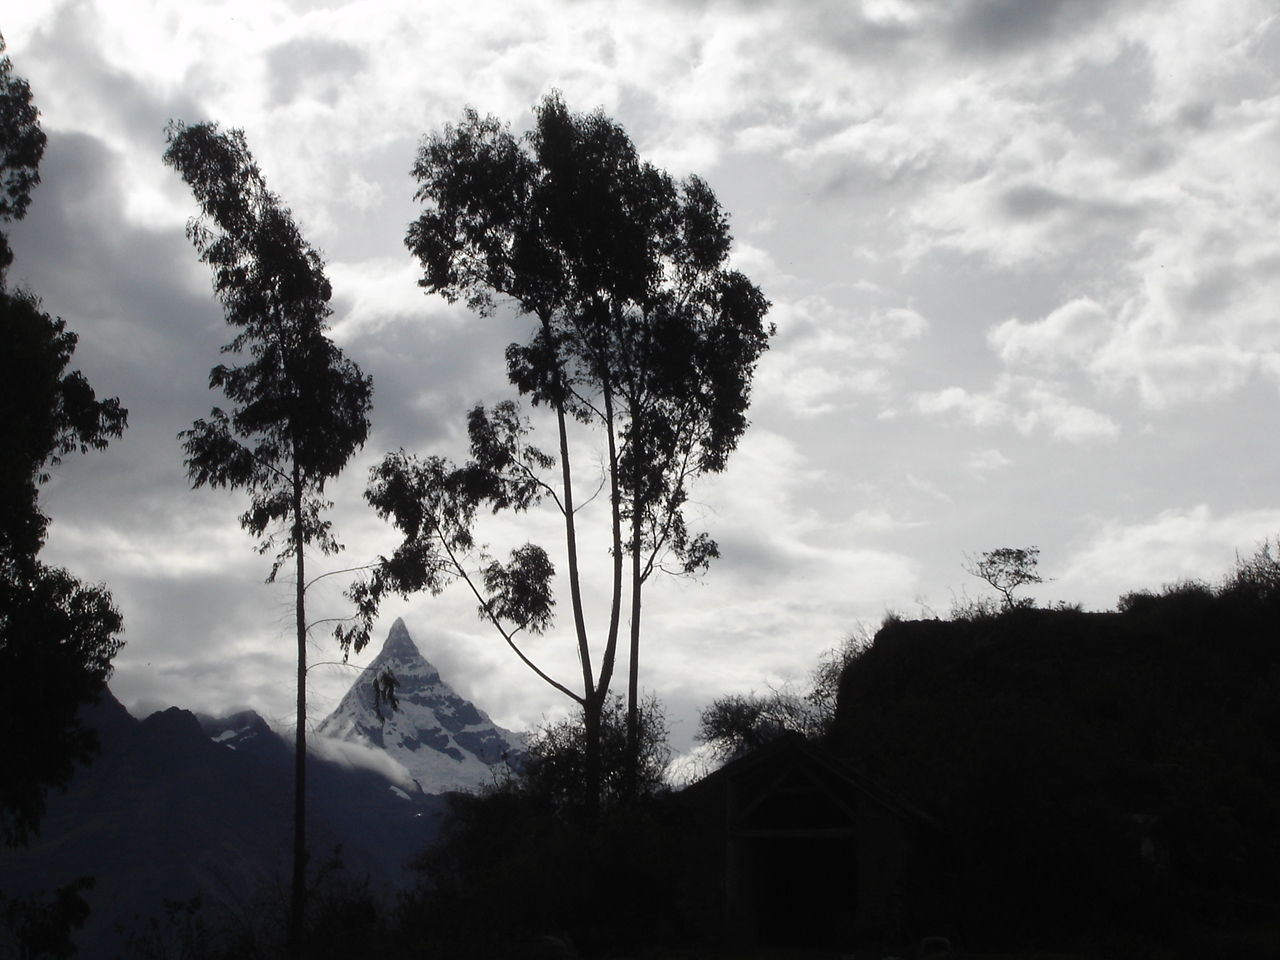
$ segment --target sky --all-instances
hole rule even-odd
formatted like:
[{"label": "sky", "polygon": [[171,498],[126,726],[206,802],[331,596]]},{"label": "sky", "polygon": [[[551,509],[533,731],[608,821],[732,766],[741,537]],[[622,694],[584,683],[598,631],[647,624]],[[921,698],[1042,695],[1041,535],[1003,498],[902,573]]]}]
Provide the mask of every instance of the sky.
[{"label": "sky", "polygon": [[[169,119],[242,128],[266,179],[325,257],[334,292],[331,336],[375,381],[371,439],[330,489],[333,523],[347,550],[316,565],[336,572],[394,549],[395,535],[361,500],[369,467],[390,450],[465,457],[465,411],[513,396],[502,363],[506,344],[526,339],[530,322],[508,310],[486,319],[424,293],[402,238],[420,209],[409,172],[420,140],[473,107],[527,131],[539,98],[557,89],[573,111],[603,110],[626,129],[642,157],[678,177],[703,176],[731,218],[734,264],[765,291],[778,332],[756,370],[749,427],[727,470],[693,489],[693,524],[718,540],[722,556],[700,580],[654,580],[646,596],[641,685],[665,701],[676,748],[688,749],[700,709],[717,696],[803,682],[822,653],[892,614],[945,617],[955,604],[990,593],[963,566],[983,550],[1037,546],[1044,584],[1027,592],[1038,601],[1110,610],[1122,594],[1190,577],[1216,579],[1280,530],[1280,449],[1274,441],[1280,378],[1280,4],[1239,0],[683,0],[474,0],[425,4],[405,0],[39,0],[10,6],[0,23],[16,73],[29,80],[49,142],[27,219],[13,226],[10,283],[26,286],[81,336],[75,362],[99,392],[129,407],[129,430],[105,452],[67,459],[41,494],[52,523],[44,557],[110,589],[127,622],[111,688],[136,714],[173,704],[214,714],[251,706],[278,725],[293,724],[290,588],[263,584],[271,563],[237,525],[244,495],[189,487],[177,434],[221,400],[206,380],[230,334],[184,226],[197,209],[181,179],[161,162]],[[366,663],[397,616],[453,687],[512,729],[564,715],[569,703],[519,663],[458,588],[385,604]],[[354,675],[322,628],[311,645],[312,724],[336,704]],[[555,517],[487,518],[480,537],[498,549],[535,539],[559,557]],[[579,677],[567,613],[528,650],[553,675]],[[592,632],[599,639],[606,550],[587,541]],[[323,617],[344,614],[345,573],[320,584],[312,607]],[[596,463],[600,447],[581,439],[581,462]]]}]

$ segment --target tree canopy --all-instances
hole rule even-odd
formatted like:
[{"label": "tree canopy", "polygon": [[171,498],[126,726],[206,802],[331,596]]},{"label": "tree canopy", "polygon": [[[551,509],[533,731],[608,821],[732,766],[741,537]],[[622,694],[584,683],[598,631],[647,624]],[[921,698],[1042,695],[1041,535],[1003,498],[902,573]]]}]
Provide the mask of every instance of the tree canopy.
[{"label": "tree canopy", "polygon": [[214,287],[229,324],[240,330],[222,352],[250,356],[241,366],[216,365],[208,380],[235,405],[230,414],[218,408],[182,433],[189,477],[196,488],[206,485],[247,490],[252,501],[239,522],[260,540],[260,553],[278,547],[268,582],[291,560],[295,579],[295,621],[297,641],[294,844],[290,939],[292,954],[300,956],[305,903],[306,642],[307,638],[305,548],[314,543],[327,555],[342,549],[323,513],[331,504],[323,498],[326,482],[337,475],[368,435],[373,382],[326,335],[331,290],[320,254],[304,240],[288,208],[268,189],[240,130],[220,133],[216,124],[171,124],[164,161],[179,171],[200,204],[203,216],[189,222],[187,234],[214,275]]},{"label": "tree canopy", "polygon": [[[5,42],[0,35],[0,221],[9,222],[23,218],[29,205],[31,192],[39,182],[39,168],[47,138],[39,124],[39,115],[26,80],[13,74],[10,57],[4,56]],[[13,253],[5,233],[0,230],[0,281],[13,260]]]},{"label": "tree canopy", "polygon": [[964,568],[968,573],[985,581],[1000,594],[1004,609],[1035,605],[1031,598],[1015,597],[1013,592],[1023,585],[1043,583],[1043,579],[1037,572],[1039,549],[1035,546],[1028,548],[1001,548],[980,553],[977,559],[966,557]]},{"label": "tree canopy", "polygon": [[0,826],[9,845],[22,842],[38,825],[48,787],[66,785],[77,762],[87,762],[96,748],[96,735],[77,720],[79,707],[96,699],[110,674],[111,660],[122,644],[123,621],[105,587],[80,583],[68,570],[48,566],[38,559],[49,521],[39,505],[39,487],[62,456],[75,450],[101,449],[126,426],[127,414],[117,399],[99,400],[80,371],[67,372],[77,340],[61,320],[44,313],[33,295],[0,287],[0,715],[0,748],[6,758],[6,775],[0,788]]},{"label": "tree canopy", "polygon": [[[601,714],[613,677],[622,623],[624,587],[630,585],[629,735],[633,782],[638,751],[638,679],[642,587],[656,570],[699,573],[719,551],[707,535],[690,533],[684,513],[690,482],[700,474],[722,470],[746,427],[752,374],[773,330],[764,320],[769,304],[756,286],[726,264],[731,243],[727,219],[707,183],[694,176],[680,182],[640,159],[628,135],[602,112],[572,114],[557,93],[536,107],[534,130],[519,138],[497,120],[468,109],[461,123],[424,138],[413,170],[425,208],[405,240],[424,268],[420,286],[487,315],[506,302],[536,321],[530,339],[506,348],[509,381],[534,404],[555,413],[557,457],[528,444],[529,425],[514,402],[473,409],[468,421],[472,458],[465,466],[392,453],[374,472],[369,501],[405,535],[401,547],[357,593],[370,611],[385,590],[441,589],[452,578],[465,578],[480,601],[482,615],[496,624],[513,647],[516,631],[548,629],[552,622],[554,566],[542,546],[525,545],[503,566],[483,557],[484,578],[472,575],[471,523],[479,507],[522,510],[549,499],[563,515],[566,571],[578,658],[582,669],[580,692],[544,673],[517,647],[521,659],[584,708],[589,777],[597,786]],[[594,430],[604,449],[604,484],[608,489],[611,590],[602,650],[592,644],[582,597],[577,508],[568,432],[577,425]]]},{"label": "tree canopy", "polygon": [[[5,774],[0,781],[0,831],[7,845],[22,844],[39,825],[49,787],[65,787],[78,762],[88,762],[97,746],[96,735],[76,718],[80,707],[96,699],[110,674],[112,658],[120,647],[123,622],[105,587],[84,585],[66,570],[39,561],[49,522],[39,504],[39,488],[64,454],[103,448],[127,426],[127,412],[116,399],[99,400],[83,373],[69,369],[78,339],[62,320],[45,313],[34,293],[7,288],[5,270],[13,258],[5,235],[0,231],[0,755],[4,756]],[[0,55],[0,223],[24,217],[46,143],[27,82],[13,75],[9,57]]]}]

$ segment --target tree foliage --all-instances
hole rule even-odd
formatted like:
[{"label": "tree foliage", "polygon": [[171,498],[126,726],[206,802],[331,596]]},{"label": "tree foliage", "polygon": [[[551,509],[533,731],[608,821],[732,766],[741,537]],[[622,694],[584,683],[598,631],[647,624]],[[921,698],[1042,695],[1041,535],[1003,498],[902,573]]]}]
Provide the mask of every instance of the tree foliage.
[{"label": "tree foliage", "polygon": [[[39,124],[39,115],[26,80],[13,74],[10,58],[4,55],[5,43],[0,35],[0,221],[9,222],[23,218],[29,205],[31,192],[39,182],[39,167],[47,139]],[[13,260],[13,254],[5,232],[0,231],[0,284]]]},{"label": "tree foliage", "polygon": [[[637,787],[632,793],[626,781],[626,760],[628,753],[626,704],[621,696],[611,695],[603,711],[601,729],[602,779],[600,805],[603,811],[619,808],[636,799],[650,799],[668,789],[667,768],[672,757],[668,742],[668,728],[662,704],[653,695],[643,699],[640,710],[641,747]],[[579,817],[589,806],[586,794],[586,728],[583,714],[580,710],[564,720],[546,724],[529,735],[526,758],[518,780],[518,787],[546,809],[558,816]]]},{"label": "tree foliage", "polygon": [[267,187],[240,130],[221,133],[216,124],[170,124],[164,161],[177,170],[191,189],[203,213],[189,222],[186,234],[213,271],[215,293],[223,305],[227,322],[239,331],[222,352],[249,356],[244,364],[213,366],[208,383],[235,405],[229,413],[219,408],[181,434],[191,484],[246,490],[251,504],[239,522],[260,540],[259,552],[277,550],[268,581],[274,581],[282,566],[291,560],[295,579],[295,618],[297,649],[297,722],[295,742],[295,818],[290,945],[297,956],[305,911],[306,591],[305,548],[313,544],[327,555],[342,549],[323,513],[331,504],[324,498],[325,484],[339,473],[368,435],[373,382],[326,335],[331,290],[320,254],[304,240],[288,208]]},{"label": "tree foliage", "polygon": [[1037,572],[1039,549],[1035,546],[1028,548],[1001,548],[979,554],[976,560],[966,556],[965,571],[985,581],[1000,594],[1005,609],[1034,605],[1034,601],[1028,598],[1014,596],[1014,591],[1023,585],[1044,583],[1043,579]]},{"label": "tree foliage", "polygon": [[95,883],[92,877],[82,877],[55,891],[48,899],[41,895],[9,899],[0,893],[0,956],[16,958],[20,960],[68,960],[79,951],[71,936],[72,931],[82,929],[91,912],[83,893],[93,888]]},{"label": "tree foliage", "polygon": [[[39,504],[39,489],[64,454],[103,448],[127,426],[127,412],[116,399],[99,400],[81,372],[69,369],[78,339],[62,320],[46,314],[34,294],[6,287],[4,270],[13,258],[4,235],[0,233],[0,750],[6,771],[0,781],[0,831],[7,846],[23,843],[38,827],[49,787],[65,787],[78,762],[87,762],[97,747],[96,735],[77,720],[79,707],[96,699],[110,674],[111,660],[121,645],[122,620],[104,587],[84,585],[65,569],[50,567],[38,560],[49,522]],[[27,82],[14,76],[8,56],[0,58],[0,222],[21,219],[26,211],[45,143]]]},{"label": "tree foliage", "polygon": [[815,740],[827,736],[835,717],[838,688],[843,671],[860,656],[870,641],[864,634],[849,635],[839,646],[825,652],[810,674],[807,691],[799,692],[789,685],[760,694],[735,694],[718,698],[701,711],[696,741],[708,746],[715,761],[726,762],[791,733],[798,733]]},{"label": "tree foliage", "polygon": [[669,758],[667,727],[660,702],[649,696],[642,704],[642,788],[638,799],[625,794],[623,758],[627,750],[626,706],[621,697],[611,696],[602,717],[606,778],[603,802],[596,815],[587,815],[585,714],[581,711],[530,732],[527,761],[517,773],[476,794],[454,794],[438,840],[415,864],[422,872],[422,885],[408,896],[400,934],[429,957],[478,957],[545,956],[551,935],[591,956],[617,955],[662,941],[673,933],[678,893],[676,837],[659,801],[666,787],[663,775]]},{"label": "tree foliage", "polygon": [[[531,337],[506,349],[509,380],[523,396],[555,413],[557,457],[527,444],[528,426],[514,403],[473,410],[469,424],[472,460],[462,468],[392,453],[375,471],[369,499],[405,536],[402,546],[361,594],[371,611],[382,591],[441,587],[442,579],[467,578],[486,613],[514,647],[514,631],[551,627],[550,561],[541,547],[522,548],[513,559],[480,583],[450,544],[470,546],[470,524],[478,507],[522,510],[549,499],[560,512],[565,526],[565,565],[582,679],[579,690],[530,666],[585,709],[588,744],[595,744],[614,669],[622,620],[624,587],[630,586],[628,724],[632,757],[637,755],[639,696],[638,679],[642,588],[655,571],[698,573],[718,554],[712,539],[689,531],[685,513],[691,480],[722,470],[745,429],[752,374],[773,330],[763,322],[769,304],[754,284],[726,264],[731,241],[727,219],[707,184],[695,176],[679,182],[641,159],[623,129],[603,113],[573,114],[556,94],[537,107],[535,129],[518,138],[496,119],[467,110],[461,123],[424,138],[413,170],[426,209],[412,225],[405,241],[425,269],[420,286],[487,315],[506,302],[535,321]],[[605,456],[604,484],[608,489],[611,590],[602,650],[593,647],[583,608],[570,429],[578,424],[596,431]],[[598,783],[593,760],[588,779]]]},{"label": "tree foliage", "polygon": [[[227,322],[239,331],[222,352],[249,355],[249,361],[238,366],[216,365],[211,371],[208,384],[237,406],[229,413],[217,408],[182,434],[192,484],[245,489],[251,496],[251,508],[240,518],[243,527],[262,539],[263,553],[276,547],[276,529],[285,530],[273,572],[299,548],[292,531],[296,524],[305,543],[316,543],[326,554],[340,549],[322,512],[331,505],[322,498],[327,481],[337,475],[368,436],[372,382],[326,335],[331,290],[320,254],[303,239],[290,212],[267,187],[240,130],[220,133],[216,124],[171,125],[165,162],[179,171],[204,212],[188,224],[187,235],[213,270],[215,292],[223,305]],[[294,509],[300,490],[302,509]]]}]

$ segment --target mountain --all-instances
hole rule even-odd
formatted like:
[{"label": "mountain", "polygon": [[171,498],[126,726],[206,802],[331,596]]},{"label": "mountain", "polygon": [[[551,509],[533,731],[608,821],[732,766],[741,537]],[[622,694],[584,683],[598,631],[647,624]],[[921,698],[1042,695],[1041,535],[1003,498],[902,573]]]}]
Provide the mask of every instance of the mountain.
[{"label": "mountain", "polygon": [[[207,902],[232,902],[242,910],[273,909],[272,897],[287,888],[292,834],[293,748],[251,710],[218,720],[173,707],[137,721],[107,690],[97,704],[83,711],[82,719],[98,731],[102,750],[89,766],[78,768],[65,793],[51,792],[38,836],[25,848],[0,850],[0,891],[11,896],[50,891],[86,874],[96,878],[96,886],[85,896],[93,911],[78,940],[81,960],[107,960],[121,949],[118,930],[135,928],[138,917],[163,916],[165,901],[184,900],[202,892]],[[339,846],[344,867],[355,876],[369,876],[375,889],[404,887],[417,878],[404,866],[434,840],[446,798],[423,794],[404,776],[393,783],[375,769],[308,757],[308,836],[314,865],[332,861]]]},{"label": "mountain", "polygon": [[[362,673],[332,713],[317,727],[318,738],[380,749],[404,767],[422,792],[429,794],[471,790],[491,782],[505,771],[509,760],[517,760],[523,753],[523,738],[494,724],[484,712],[455,692],[417,648],[402,620],[396,619],[378,655]],[[398,706],[394,711],[377,701],[374,681],[388,671],[395,677]]]},{"label": "mountain", "polygon": [[[283,909],[280,892],[287,889],[292,838],[293,747],[252,710],[216,718],[173,707],[138,721],[106,690],[98,703],[82,711],[81,720],[98,731],[102,751],[90,764],[77,770],[64,793],[51,792],[38,834],[26,848],[0,850],[0,893],[11,897],[58,889],[80,876],[95,876],[97,885],[85,895],[93,913],[77,938],[81,960],[109,960],[122,950],[121,934],[165,913],[165,903],[197,896],[250,913]],[[308,742],[308,842],[314,867],[331,862],[337,850],[349,876],[368,877],[374,890],[402,889],[418,878],[405,865],[434,841],[449,791],[470,789],[490,781],[522,747],[519,737],[494,725],[484,713],[454,692],[419,652],[401,621],[396,622],[378,656]],[[399,708],[380,719],[374,705],[373,678],[390,669],[398,682]]]}]

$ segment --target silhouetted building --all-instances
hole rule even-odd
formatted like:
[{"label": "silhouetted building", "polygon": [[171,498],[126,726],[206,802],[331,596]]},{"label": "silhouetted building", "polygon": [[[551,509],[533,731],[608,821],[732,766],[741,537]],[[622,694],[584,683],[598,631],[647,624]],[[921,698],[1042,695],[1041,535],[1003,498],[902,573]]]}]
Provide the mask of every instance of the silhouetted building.
[{"label": "silhouetted building", "polygon": [[684,854],[682,906],[688,922],[707,936],[737,945],[840,947],[869,934],[906,932],[905,903],[913,902],[912,889],[928,879],[941,844],[941,827],[932,819],[815,744],[794,733],[735,760],[682,791],[675,799]]}]

